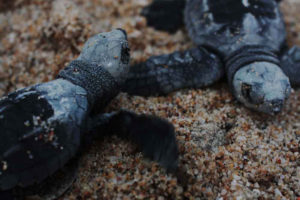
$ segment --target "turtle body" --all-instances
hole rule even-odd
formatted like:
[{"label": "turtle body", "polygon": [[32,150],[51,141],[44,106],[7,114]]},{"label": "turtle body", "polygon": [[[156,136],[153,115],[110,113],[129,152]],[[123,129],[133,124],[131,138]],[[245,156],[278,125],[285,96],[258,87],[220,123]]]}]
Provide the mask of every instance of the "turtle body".
[{"label": "turtle body", "polygon": [[[166,94],[175,90],[185,88],[199,88],[208,86],[218,81],[226,75],[229,86],[234,96],[247,107],[257,111],[275,115],[281,111],[290,94],[291,84],[296,87],[300,85],[300,64],[295,55],[300,53],[299,48],[293,48],[293,51],[286,51],[285,39],[286,35],[284,22],[279,9],[279,1],[271,0],[185,0],[154,0],[152,4],[145,8],[142,13],[147,19],[149,25],[161,30],[174,32],[184,24],[189,35],[197,46],[196,48],[167,55],[150,57],[146,62],[132,67],[124,90],[132,94],[145,95],[155,95]],[[150,90],[151,84],[159,89]],[[149,81],[145,84],[144,77],[148,77]],[[154,74],[159,77],[154,79]],[[182,18],[181,22],[178,18]]]},{"label": "turtle body", "polygon": [[290,93],[290,85],[288,77],[282,71],[279,66],[279,58],[276,52],[279,52],[284,43],[286,34],[284,24],[276,1],[270,0],[262,1],[252,0],[204,1],[191,0],[186,4],[185,13],[185,23],[190,36],[197,45],[210,47],[221,55],[225,68],[229,85],[236,98],[250,108],[267,113],[274,114],[279,113]]},{"label": "turtle body", "polygon": [[55,80],[45,83],[34,85],[11,93],[0,99],[0,199],[13,198],[9,193],[16,188],[26,188],[35,184],[39,184],[60,169],[74,157],[82,144],[83,139],[92,135],[115,134],[128,138],[138,144],[145,155],[157,161],[169,170],[177,169],[178,151],[173,128],[169,123],[160,119],[145,115],[139,116],[128,111],[122,111],[110,113],[103,113],[103,109],[119,92],[128,72],[130,55],[126,34],[124,30],[115,30],[111,32],[96,35],[87,41],[79,57],[62,70]]}]

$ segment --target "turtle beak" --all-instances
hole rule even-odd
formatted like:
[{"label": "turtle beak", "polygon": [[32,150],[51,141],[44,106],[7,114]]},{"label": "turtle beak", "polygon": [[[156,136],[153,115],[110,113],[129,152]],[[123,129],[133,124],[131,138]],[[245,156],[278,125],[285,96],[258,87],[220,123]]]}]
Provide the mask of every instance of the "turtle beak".
[{"label": "turtle beak", "polygon": [[272,105],[272,111],[274,115],[276,115],[280,113],[283,107],[284,103],[284,101],[280,99],[275,99],[277,100],[273,100],[271,103]]}]

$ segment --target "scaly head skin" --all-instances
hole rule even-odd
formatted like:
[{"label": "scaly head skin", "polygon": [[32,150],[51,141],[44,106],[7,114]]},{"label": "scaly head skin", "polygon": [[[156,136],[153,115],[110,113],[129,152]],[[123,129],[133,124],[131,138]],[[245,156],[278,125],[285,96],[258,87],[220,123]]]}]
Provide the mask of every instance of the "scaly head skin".
[{"label": "scaly head skin", "polygon": [[288,78],[277,65],[271,63],[265,62],[255,62],[238,70],[235,74],[233,80],[233,88],[236,98],[246,106],[257,111],[263,112],[271,115],[278,114],[282,109],[286,99],[290,96],[291,88],[290,83]]},{"label": "scaly head skin", "polygon": [[125,31],[121,29],[117,29],[110,32],[97,34],[89,39],[85,44],[81,53],[77,59],[78,60],[88,61],[103,67],[114,77],[117,82],[122,83],[126,79],[129,68],[128,64],[130,59],[129,48],[127,40],[127,36]]}]

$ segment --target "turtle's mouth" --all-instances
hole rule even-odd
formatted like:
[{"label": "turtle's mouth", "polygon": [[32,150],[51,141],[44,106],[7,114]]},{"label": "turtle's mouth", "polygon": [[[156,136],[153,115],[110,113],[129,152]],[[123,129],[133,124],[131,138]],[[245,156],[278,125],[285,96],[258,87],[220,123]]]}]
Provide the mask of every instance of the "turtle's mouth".
[{"label": "turtle's mouth", "polygon": [[121,55],[121,62],[124,64],[129,64],[130,58],[130,50],[129,46],[127,42],[126,42],[122,44]]}]

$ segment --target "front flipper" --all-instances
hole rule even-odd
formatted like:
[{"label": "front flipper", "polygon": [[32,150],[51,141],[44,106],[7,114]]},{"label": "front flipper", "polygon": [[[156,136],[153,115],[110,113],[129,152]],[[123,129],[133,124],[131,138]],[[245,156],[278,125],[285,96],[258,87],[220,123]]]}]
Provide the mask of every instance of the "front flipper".
[{"label": "front flipper", "polygon": [[40,184],[36,184],[32,186],[25,188],[24,196],[26,196],[26,199],[37,199],[52,200],[57,199],[70,189],[77,176],[77,174],[79,166],[78,160],[79,159],[75,158],[69,162],[61,169],[59,170]]},{"label": "front flipper", "polygon": [[122,110],[118,112],[109,114],[100,115],[94,118],[93,122],[94,128],[91,129],[94,134],[102,133],[115,134],[119,136],[130,140],[138,145],[144,155],[158,162],[170,172],[175,172],[178,167],[178,147],[176,141],[174,130],[173,126],[168,122],[157,117],[146,115],[138,115],[134,113],[127,111]]},{"label": "front flipper", "polygon": [[150,57],[146,62],[140,63],[131,67],[128,76],[128,78],[122,88],[122,91],[134,95],[149,96],[164,95],[177,90],[185,88],[201,88],[212,84],[218,81],[224,74],[224,70],[223,65],[219,58],[214,54],[201,47],[195,48],[181,52],[175,52],[171,54]]},{"label": "front flipper", "polygon": [[11,200],[15,200],[15,198],[13,193],[14,192],[10,190],[6,191],[1,191],[0,189],[0,199]]},{"label": "front flipper", "polygon": [[150,5],[144,8],[141,14],[146,17],[148,26],[151,26],[159,30],[170,32],[170,33],[175,32],[181,27],[183,26],[183,13],[185,5],[185,0],[154,0]]},{"label": "front flipper", "polygon": [[293,47],[284,53],[281,59],[281,67],[284,72],[289,78],[291,85],[295,87],[300,87],[300,47],[295,46]]}]

